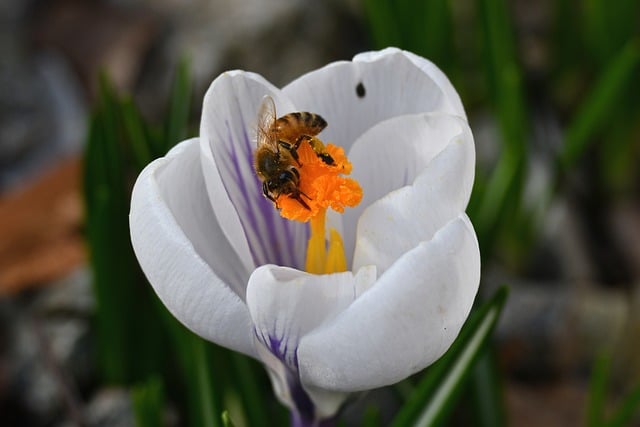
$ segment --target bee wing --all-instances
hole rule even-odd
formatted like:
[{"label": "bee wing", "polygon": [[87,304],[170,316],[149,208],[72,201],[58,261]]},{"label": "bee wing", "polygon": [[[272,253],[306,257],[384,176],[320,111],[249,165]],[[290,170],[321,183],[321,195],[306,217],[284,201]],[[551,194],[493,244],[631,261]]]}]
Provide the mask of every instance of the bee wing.
[{"label": "bee wing", "polygon": [[276,143],[275,139],[272,134],[271,126],[276,121],[276,112],[275,103],[272,97],[268,95],[265,95],[258,112],[257,135],[257,146],[259,147],[264,144],[270,144],[272,145]]}]

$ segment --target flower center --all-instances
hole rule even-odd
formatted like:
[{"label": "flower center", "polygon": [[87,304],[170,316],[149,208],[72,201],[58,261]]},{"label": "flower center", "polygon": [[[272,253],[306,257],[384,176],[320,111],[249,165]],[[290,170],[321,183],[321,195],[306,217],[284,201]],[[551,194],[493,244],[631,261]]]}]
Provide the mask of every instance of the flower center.
[{"label": "flower center", "polygon": [[[311,234],[308,244],[305,268],[309,273],[324,274],[346,271],[347,267],[342,238],[334,228],[329,230],[328,243],[326,236],[325,222],[327,207],[342,213],[346,207],[356,206],[362,200],[362,189],[356,180],[342,176],[351,172],[352,166],[341,147],[330,144],[324,145],[319,139],[314,137],[309,141],[302,142],[297,150],[299,164],[297,168],[299,175],[298,186],[306,206],[288,195],[281,195],[277,201],[281,216],[291,220],[310,222]],[[328,154],[332,160],[331,165],[324,159]],[[322,151],[321,156],[317,151]]]},{"label": "flower center", "polygon": [[[330,144],[325,145],[317,138],[313,137],[310,141],[303,141],[297,149],[298,159],[297,170],[299,174],[298,189],[302,192],[300,196],[307,206],[295,198],[285,194],[281,195],[277,201],[281,216],[291,220],[306,222],[319,215],[324,213],[329,207],[340,213],[344,212],[344,208],[356,206],[362,200],[362,190],[358,182],[353,179],[342,176],[351,172],[352,166],[341,147]],[[332,159],[332,164],[328,164],[319,154],[316,150],[321,150]],[[311,143],[315,145],[316,149],[312,148]]]}]

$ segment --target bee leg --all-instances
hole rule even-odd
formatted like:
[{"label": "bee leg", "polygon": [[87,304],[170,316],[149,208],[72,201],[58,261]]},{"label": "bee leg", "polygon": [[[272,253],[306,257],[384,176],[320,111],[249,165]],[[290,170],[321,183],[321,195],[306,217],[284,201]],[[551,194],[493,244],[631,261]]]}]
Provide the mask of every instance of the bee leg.
[{"label": "bee leg", "polygon": [[276,208],[279,209],[278,203],[277,202],[277,198],[275,198],[272,196],[267,184],[266,181],[264,181],[262,187],[263,193],[265,197],[274,203]]},{"label": "bee leg", "polygon": [[335,162],[333,158],[327,153],[319,153],[318,156],[324,163],[331,166],[334,165]]},{"label": "bee leg", "polygon": [[280,146],[288,151],[299,166],[303,166],[302,165],[299,160],[299,157],[297,151],[297,146],[291,144],[285,141],[281,140],[278,141],[279,146]]},{"label": "bee leg", "polygon": [[309,135],[305,134],[303,134],[298,137],[293,145],[293,146],[292,150],[295,151],[299,148],[300,144],[304,141],[309,141],[310,145],[314,145],[310,142],[314,139]]},{"label": "bee leg", "polygon": [[308,210],[310,210],[310,208],[306,202],[302,199],[301,195],[303,195],[308,198],[310,199],[307,195],[300,191],[296,193],[291,195],[291,197],[295,199],[297,201],[305,208]]},{"label": "bee leg", "polygon": [[331,166],[335,164],[335,162],[331,155],[325,152],[325,148],[321,141],[316,138],[313,138],[307,135],[303,135],[298,138],[297,146],[301,143],[301,139],[303,140],[305,139],[309,141],[309,143],[316,154],[324,163]]}]

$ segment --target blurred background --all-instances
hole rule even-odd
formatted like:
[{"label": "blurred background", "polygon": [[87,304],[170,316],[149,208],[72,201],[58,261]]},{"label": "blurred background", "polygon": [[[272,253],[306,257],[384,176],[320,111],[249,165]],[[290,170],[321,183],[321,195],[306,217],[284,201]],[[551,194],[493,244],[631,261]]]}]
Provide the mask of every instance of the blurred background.
[{"label": "blurred background", "polygon": [[[130,247],[127,220],[130,187],[143,166],[187,136],[196,136],[203,93],[220,71],[237,68],[258,72],[278,86],[331,61],[350,58],[358,52],[394,45],[427,57],[445,71],[462,97],[476,141],[477,179],[469,210],[482,247],[483,277],[480,299],[489,298],[498,285],[509,284],[510,293],[488,350],[478,360],[445,424],[529,426],[640,425],[633,413],[640,399],[640,60],[640,4],[635,0],[536,0],[363,0],[308,2],[300,0],[2,0],[0,12],[0,426],[89,426],[218,425],[224,408],[237,425],[286,425],[287,415],[274,398],[265,374],[257,363],[200,340],[181,327],[158,302],[138,268]],[[418,376],[388,389],[368,393],[344,413],[344,425],[387,425],[419,380]]]}]

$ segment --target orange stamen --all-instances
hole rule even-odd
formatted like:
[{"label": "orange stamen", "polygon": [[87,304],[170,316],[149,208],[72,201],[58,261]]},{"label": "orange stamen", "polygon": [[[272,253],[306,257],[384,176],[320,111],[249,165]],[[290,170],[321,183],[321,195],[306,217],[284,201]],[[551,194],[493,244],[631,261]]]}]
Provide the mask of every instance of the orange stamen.
[{"label": "orange stamen", "polygon": [[[352,166],[341,147],[330,144],[326,144],[326,152],[335,160],[333,165],[326,164],[317,154],[308,141],[303,141],[297,150],[300,165],[298,169],[300,176],[299,188],[302,193],[300,196],[310,208],[308,209],[297,200],[286,195],[280,196],[277,201],[281,216],[285,218],[302,222],[306,222],[320,214],[324,215],[327,208],[331,208],[340,213],[344,212],[344,208],[356,206],[362,200],[362,190],[357,181],[341,176],[351,172]],[[322,142],[316,140],[313,142],[322,146]]]}]

